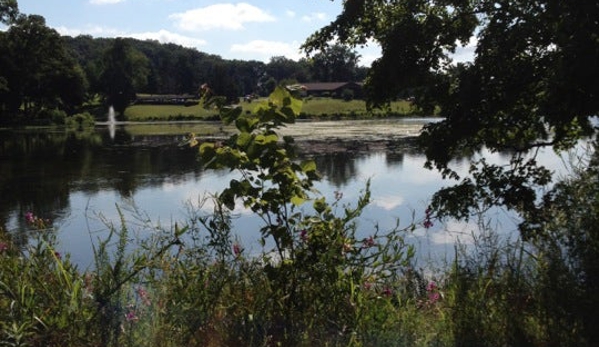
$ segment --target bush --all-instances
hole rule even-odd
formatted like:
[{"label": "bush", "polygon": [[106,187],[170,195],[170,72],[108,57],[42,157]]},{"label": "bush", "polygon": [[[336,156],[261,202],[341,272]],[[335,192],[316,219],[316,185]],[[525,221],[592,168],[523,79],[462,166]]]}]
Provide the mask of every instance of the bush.
[{"label": "bush", "polygon": [[71,116],[66,118],[64,124],[69,128],[77,129],[81,129],[89,127],[93,127],[95,124],[95,120],[93,116],[88,112],[80,113]]},{"label": "bush", "polygon": [[343,89],[341,95],[342,99],[346,101],[350,101],[354,99],[354,91],[351,89]]}]

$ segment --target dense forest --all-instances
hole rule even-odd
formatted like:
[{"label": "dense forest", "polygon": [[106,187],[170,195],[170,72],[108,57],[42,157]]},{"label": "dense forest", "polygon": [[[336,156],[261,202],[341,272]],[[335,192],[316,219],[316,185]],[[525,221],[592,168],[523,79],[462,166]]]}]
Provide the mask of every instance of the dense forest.
[{"label": "dense forest", "polygon": [[96,38],[85,35],[75,37],[63,36],[48,26],[42,16],[21,14],[4,18],[3,22],[9,25],[7,30],[0,33],[0,50],[4,53],[0,57],[0,122],[26,122],[52,119],[57,113],[70,115],[79,111],[82,105],[91,102],[114,105],[117,112],[122,112],[135,98],[138,93],[149,94],[196,94],[201,84],[208,83],[215,92],[232,100],[248,94],[267,95],[280,83],[348,81],[361,81],[366,77],[367,68],[358,66],[357,62],[359,57],[356,52],[342,46],[333,46],[312,56],[295,61],[282,56],[273,56],[268,63],[257,61],[227,60],[221,57],[178,45],[148,40],[144,41],[128,38]]}]

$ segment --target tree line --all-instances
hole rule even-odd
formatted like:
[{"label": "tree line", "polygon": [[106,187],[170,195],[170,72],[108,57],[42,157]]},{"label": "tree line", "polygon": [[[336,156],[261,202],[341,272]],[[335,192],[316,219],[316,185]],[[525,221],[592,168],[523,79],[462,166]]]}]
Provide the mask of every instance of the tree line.
[{"label": "tree line", "polygon": [[0,122],[23,121],[50,117],[54,109],[70,114],[78,112],[83,104],[100,101],[102,105],[113,105],[120,114],[133,101],[138,93],[151,94],[195,94],[205,82],[217,93],[233,101],[244,95],[268,95],[280,83],[294,83],[344,81],[361,81],[366,77],[367,68],[358,66],[359,55],[354,51],[343,46],[332,46],[310,57],[303,58],[297,61],[281,56],[273,56],[268,63],[258,61],[228,60],[221,57],[171,43],[162,44],[157,41],[126,38],[96,38],[86,35],[74,37],[62,36],[55,30],[47,26],[44,17],[35,14],[27,15],[18,12],[17,2],[13,0],[0,0],[0,22],[9,26],[7,30],[0,33],[0,49],[3,53],[0,57]]}]

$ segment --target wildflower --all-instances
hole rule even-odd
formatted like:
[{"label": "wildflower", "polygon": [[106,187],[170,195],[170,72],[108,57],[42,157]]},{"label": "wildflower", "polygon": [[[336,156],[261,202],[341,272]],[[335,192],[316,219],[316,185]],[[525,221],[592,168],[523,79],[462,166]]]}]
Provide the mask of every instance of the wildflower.
[{"label": "wildflower", "polygon": [[55,251],[54,254],[55,257],[59,260],[61,260],[61,254],[59,252]]},{"label": "wildflower", "polygon": [[137,289],[137,293],[139,297],[144,304],[144,305],[149,306],[151,303],[148,292],[142,287],[138,287]]},{"label": "wildflower", "polygon": [[369,237],[363,241],[363,248],[370,248],[375,246],[375,242],[373,236],[371,236]]},{"label": "wildflower", "polygon": [[233,246],[233,252],[235,256],[240,256],[243,250],[239,244],[237,243],[236,242]]},{"label": "wildflower", "polygon": [[431,281],[426,285],[426,290],[428,294],[428,298],[429,304],[433,304],[437,302],[440,298],[440,294],[438,290],[438,288],[435,282]]},{"label": "wildflower", "polygon": [[9,247],[8,243],[4,242],[0,242],[0,252],[2,252],[7,251]]},{"label": "wildflower", "polygon": [[305,242],[305,240],[306,242],[308,238],[307,235],[307,230],[303,229],[300,232],[300,236],[301,240]]},{"label": "wildflower", "polygon": [[125,317],[126,321],[130,322],[134,322],[139,320],[139,317],[138,317],[133,309],[131,309],[126,313]]},{"label": "wildflower", "polygon": [[31,211],[30,211],[25,214],[25,218],[28,223],[32,224],[34,223],[36,219],[34,215]]},{"label": "wildflower", "polygon": [[351,252],[353,249],[352,244],[348,242],[345,242],[343,245],[343,251],[344,253],[349,252]]},{"label": "wildflower", "polygon": [[427,208],[425,211],[425,219],[423,223],[423,226],[427,229],[431,228],[434,225],[431,219],[432,219],[432,211],[431,207],[427,207]]},{"label": "wildflower", "polygon": [[387,286],[383,288],[382,294],[389,297],[389,296],[393,295],[393,292],[391,288]]},{"label": "wildflower", "polygon": [[370,290],[372,287],[372,283],[370,282],[365,282],[363,285],[364,289],[366,290]]}]

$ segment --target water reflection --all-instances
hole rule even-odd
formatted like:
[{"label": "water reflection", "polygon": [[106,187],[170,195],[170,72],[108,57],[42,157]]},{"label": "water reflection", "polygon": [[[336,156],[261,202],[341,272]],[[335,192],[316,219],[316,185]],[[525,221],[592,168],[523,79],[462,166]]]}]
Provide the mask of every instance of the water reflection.
[{"label": "water reflection", "polygon": [[[197,205],[198,198],[207,193],[215,193],[223,189],[235,174],[227,171],[204,171],[198,162],[196,150],[178,145],[189,131],[213,137],[226,135],[223,129],[202,124],[191,130],[189,126],[176,125],[155,127],[162,131],[117,126],[112,139],[109,127],[100,127],[88,133],[81,133],[47,129],[35,131],[25,130],[0,130],[0,226],[14,233],[21,242],[27,242],[27,227],[24,222],[25,212],[32,211],[37,215],[54,220],[60,232],[62,247],[71,254],[76,263],[89,265],[91,250],[90,240],[99,237],[106,228],[102,220],[114,221],[118,225],[117,205],[122,206],[134,204],[155,222],[165,225],[187,218],[187,204]],[[344,192],[344,203],[354,203],[370,179],[373,200],[366,210],[359,227],[361,232],[368,234],[378,225],[383,230],[395,226],[399,220],[401,226],[407,226],[415,219],[420,219],[431,194],[448,182],[443,181],[438,173],[423,169],[424,157],[415,145],[414,139],[399,133],[390,133],[385,135],[343,138],[296,138],[301,156],[315,159],[323,178],[316,188],[328,199],[333,199],[335,190]],[[428,250],[450,248],[456,237],[441,232],[438,225],[433,231],[417,230],[418,242],[428,242]],[[259,223],[248,211],[241,209],[235,211],[241,239],[249,244],[255,241]],[[468,232],[469,226],[455,224],[457,233]],[[490,160],[502,161],[501,155],[487,154]],[[404,133],[409,131],[397,126]]]}]

